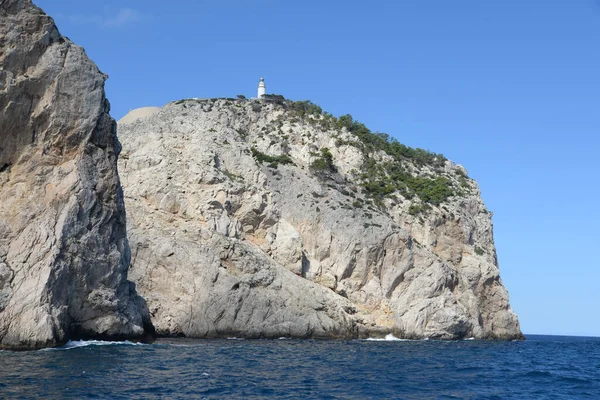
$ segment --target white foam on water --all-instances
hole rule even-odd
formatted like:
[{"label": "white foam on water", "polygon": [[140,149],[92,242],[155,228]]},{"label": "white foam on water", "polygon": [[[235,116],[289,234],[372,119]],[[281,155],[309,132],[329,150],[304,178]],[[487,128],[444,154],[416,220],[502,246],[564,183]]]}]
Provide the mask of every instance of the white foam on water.
[{"label": "white foam on water", "polygon": [[396,337],[392,334],[388,334],[384,337],[386,338],[368,338],[364,340],[369,341],[411,341],[413,340],[407,339],[401,339]]},{"label": "white foam on water", "polygon": [[128,341],[113,341],[91,340],[80,340],[76,341],[69,341],[64,345],[60,347],[54,348],[42,349],[42,351],[46,351],[67,350],[84,347],[91,346],[100,346],[121,345],[138,346],[142,346],[142,343],[136,343]]}]

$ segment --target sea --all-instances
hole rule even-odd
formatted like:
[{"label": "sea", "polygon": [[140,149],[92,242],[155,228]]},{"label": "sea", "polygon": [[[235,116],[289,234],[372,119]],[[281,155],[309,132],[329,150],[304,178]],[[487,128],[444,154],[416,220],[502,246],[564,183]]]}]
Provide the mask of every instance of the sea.
[{"label": "sea", "polygon": [[27,352],[0,351],[0,398],[5,399],[244,399],[582,399],[600,399],[600,338],[527,335],[526,341],[418,341],[398,340],[391,336],[381,340],[240,340],[233,338],[225,340],[191,340],[183,339],[159,340],[153,344],[115,343],[94,341],[70,342],[62,348]]}]

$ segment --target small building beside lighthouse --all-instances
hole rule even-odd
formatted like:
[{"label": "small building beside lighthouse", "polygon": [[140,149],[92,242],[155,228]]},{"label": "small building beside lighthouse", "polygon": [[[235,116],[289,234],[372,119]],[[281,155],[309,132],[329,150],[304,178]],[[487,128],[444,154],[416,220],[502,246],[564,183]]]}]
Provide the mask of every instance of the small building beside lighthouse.
[{"label": "small building beside lighthouse", "polygon": [[266,86],[264,80],[265,79],[261,77],[260,80],[258,87],[258,99],[259,99],[266,94]]}]

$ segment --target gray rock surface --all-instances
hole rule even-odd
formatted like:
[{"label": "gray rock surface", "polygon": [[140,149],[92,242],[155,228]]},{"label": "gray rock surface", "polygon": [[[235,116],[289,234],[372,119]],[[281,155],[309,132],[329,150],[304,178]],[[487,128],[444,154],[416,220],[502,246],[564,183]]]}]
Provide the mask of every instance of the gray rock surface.
[{"label": "gray rock surface", "polygon": [[109,115],[109,105],[104,94],[105,77],[88,58],[83,49],[60,35],[52,19],[28,0],[0,0],[0,171],[0,348],[27,349],[59,345],[71,338],[88,337],[111,339],[144,337],[144,324],[151,328],[144,301],[136,295],[133,284],[126,279],[130,254],[126,233],[124,204],[116,165],[120,145],[116,139],[114,120]]},{"label": "gray rock surface", "polygon": [[[130,276],[148,303],[153,323],[160,334],[194,337],[353,337],[382,336],[389,333],[406,338],[437,338],[522,339],[517,317],[510,307],[507,292],[500,279],[493,240],[491,216],[484,207],[476,182],[466,177],[462,167],[446,161],[442,169],[402,162],[416,176],[444,176],[456,189],[457,194],[419,214],[412,211],[423,202],[417,198],[398,193],[375,205],[360,189],[360,173],[366,158],[352,133],[325,124],[327,115],[298,115],[283,105],[269,102],[226,99],[192,99],[171,103],[149,116],[122,119],[117,130],[124,147],[119,163],[128,214],[128,232],[133,253]],[[310,168],[324,147],[330,148],[337,173],[321,173]],[[291,163],[257,162],[258,152],[272,156],[288,155]],[[391,157],[380,151],[372,156],[384,164]]]}]

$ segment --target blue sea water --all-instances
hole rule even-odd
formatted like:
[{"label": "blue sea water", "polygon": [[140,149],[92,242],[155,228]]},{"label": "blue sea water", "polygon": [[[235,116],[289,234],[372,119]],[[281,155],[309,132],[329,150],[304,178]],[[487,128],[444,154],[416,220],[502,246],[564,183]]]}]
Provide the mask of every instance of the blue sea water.
[{"label": "blue sea water", "polygon": [[0,352],[0,398],[151,399],[235,398],[398,399],[600,399],[600,338],[545,336],[531,336],[525,341],[508,342],[466,341],[433,341],[363,340],[341,341],[287,340],[163,340],[151,345],[138,345],[130,343],[72,342],[63,348],[30,352]]}]

